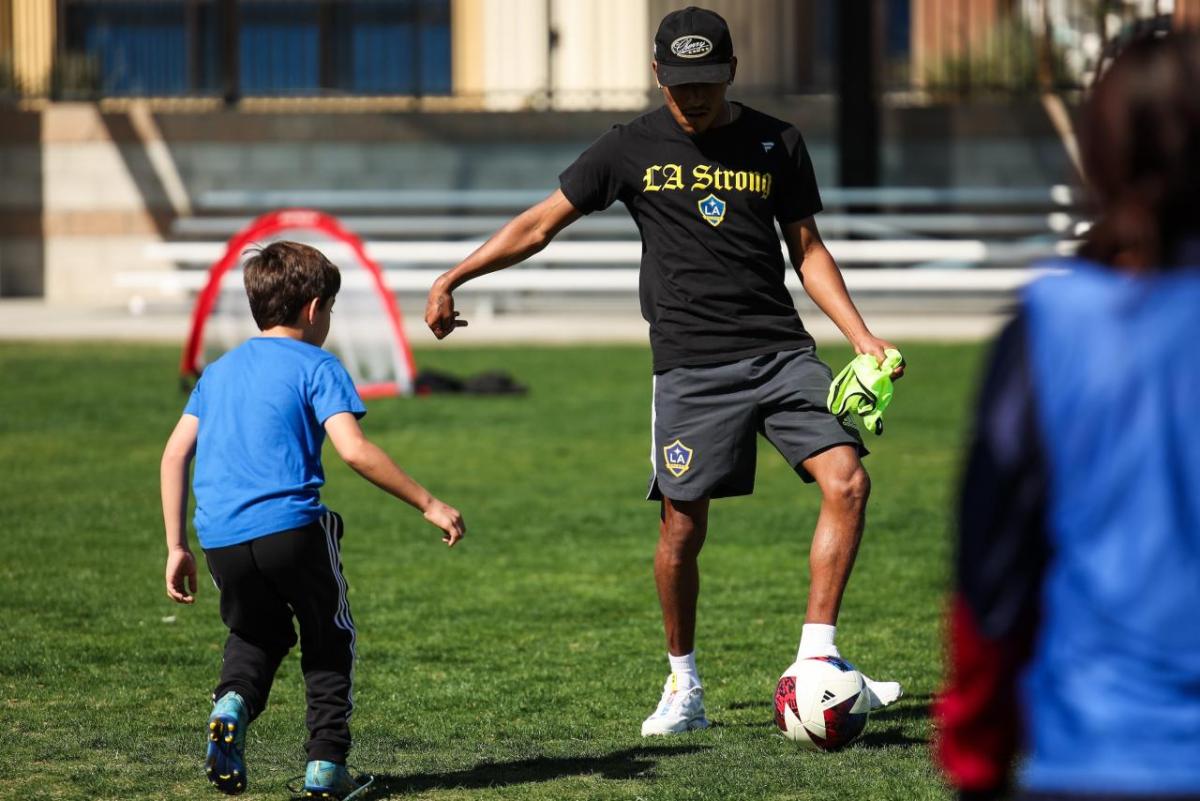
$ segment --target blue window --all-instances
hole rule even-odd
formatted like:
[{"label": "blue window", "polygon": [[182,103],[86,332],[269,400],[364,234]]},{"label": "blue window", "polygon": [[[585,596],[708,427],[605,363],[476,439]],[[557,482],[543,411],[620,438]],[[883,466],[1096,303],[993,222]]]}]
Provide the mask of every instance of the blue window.
[{"label": "blue window", "polygon": [[884,17],[885,35],[885,50],[888,60],[906,59],[909,55],[910,49],[911,19],[911,3],[907,0],[888,0]]},{"label": "blue window", "polygon": [[[450,0],[234,0],[234,20],[221,18],[227,3],[216,0],[61,0],[63,39],[67,52],[85,55],[93,90],[105,95],[168,95],[229,93],[239,95],[392,94],[447,94],[451,92],[451,57]],[[226,41],[232,41],[235,52],[225,53]]]},{"label": "blue window", "polygon": [[248,95],[309,94],[320,88],[320,29],[317,3],[269,2],[244,2],[240,4],[239,58],[241,94]]},{"label": "blue window", "polygon": [[451,91],[450,34],[449,4],[440,0],[350,0],[339,7],[336,48],[341,56],[335,88],[357,94],[446,94]]},{"label": "blue window", "polygon": [[[97,74],[92,77],[99,92],[106,95],[170,95],[182,93],[188,88],[188,73],[185,7],[182,3],[113,2],[102,4],[72,4],[66,34],[68,43],[90,56]],[[76,83],[65,88],[80,90],[84,88]]]}]

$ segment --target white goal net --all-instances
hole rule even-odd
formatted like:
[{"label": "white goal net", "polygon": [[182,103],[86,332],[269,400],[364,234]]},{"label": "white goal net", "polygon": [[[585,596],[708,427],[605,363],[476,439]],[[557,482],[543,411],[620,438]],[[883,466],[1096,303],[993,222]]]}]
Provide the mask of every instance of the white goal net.
[{"label": "white goal net", "polygon": [[385,287],[382,271],[366,254],[360,241],[329,215],[309,210],[286,210],[263,215],[230,240],[224,256],[210,268],[207,286],[198,297],[182,366],[185,377],[198,375],[205,365],[258,333],[242,283],[242,265],[254,248],[282,239],[300,241],[320,249],[339,269],[342,284],[336,302],[333,323],[325,346],[342,360],[363,398],[411,394],[415,368],[394,298]]}]

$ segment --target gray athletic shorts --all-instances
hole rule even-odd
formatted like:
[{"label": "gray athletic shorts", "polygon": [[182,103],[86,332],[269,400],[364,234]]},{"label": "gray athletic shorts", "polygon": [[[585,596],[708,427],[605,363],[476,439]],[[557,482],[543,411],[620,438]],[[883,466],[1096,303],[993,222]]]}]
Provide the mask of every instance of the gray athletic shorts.
[{"label": "gray athletic shorts", "polygon": [[756,468],[756,433],[761,433],[771,442],[806,483],[814,480],[801,464],[807,459],[836,445],[853,445],[861,456],[868,452],[852,423],[843,424],[827,410],[826,401],[832,378],[831,372],[811,347],[745,358],[731,363],[712,366],[673,368],[653,377],[651,476],[648,499],[694,500],[752,494]]}]

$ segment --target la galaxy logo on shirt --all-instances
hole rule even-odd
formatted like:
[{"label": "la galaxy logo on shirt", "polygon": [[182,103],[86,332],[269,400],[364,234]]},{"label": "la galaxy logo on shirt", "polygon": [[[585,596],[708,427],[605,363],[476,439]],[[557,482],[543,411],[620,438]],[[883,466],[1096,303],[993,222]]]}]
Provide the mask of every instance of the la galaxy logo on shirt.
[{"label": "la galaxy logo on shirt", "polygon": [[724,219],[726,208],[726,202],[718,198],[714,194],[710,194],[699,201],[698,205],[701,215],[708,223],[714,227],[718,226]]},{"label": "la galaxy logo on shirt", "polygon": [[665,467],[672,475],[678,478],[689,470],[694,451],[683,444],[680,440],[676,438],[674,442],[664,447]]}]

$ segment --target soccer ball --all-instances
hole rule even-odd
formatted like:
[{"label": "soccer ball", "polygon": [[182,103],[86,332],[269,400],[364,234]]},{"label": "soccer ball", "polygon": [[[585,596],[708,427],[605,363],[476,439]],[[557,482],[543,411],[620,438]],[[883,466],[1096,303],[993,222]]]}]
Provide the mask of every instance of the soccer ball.
[{"label": "soccer ball", "polygon": [[870,697],[862,677],[851,663],[837,657],[813,657],[800,660],[791,665],[779,679],[775,693],[775,723],[785,736],[812,750],[833,751],[846,746],[860,735],[866,727],[870,706]]}]

